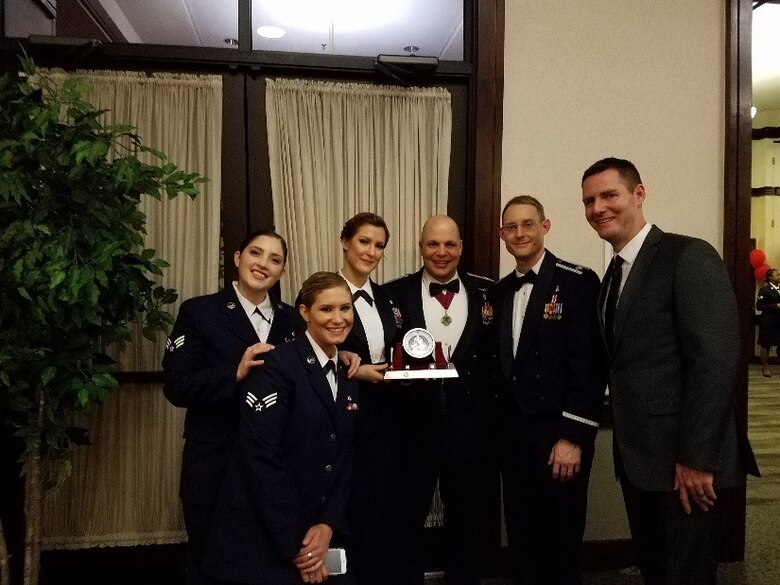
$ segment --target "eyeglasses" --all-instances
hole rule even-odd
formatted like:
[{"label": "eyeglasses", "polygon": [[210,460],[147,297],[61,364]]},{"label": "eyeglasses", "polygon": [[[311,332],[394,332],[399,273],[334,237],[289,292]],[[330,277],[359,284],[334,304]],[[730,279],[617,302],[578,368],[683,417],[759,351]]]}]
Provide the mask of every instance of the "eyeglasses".
[{"label": "eyeglasses", "polygon": [[502,226],[501,226],[500,230],[505,233],[516,233],[518,229],[519,229],[526,233],[530,232],[534,230],[538,224],[540,224],[545,220],[532,220],[528,219],[530,220],[525,220],[519,223],[512,223]]}]

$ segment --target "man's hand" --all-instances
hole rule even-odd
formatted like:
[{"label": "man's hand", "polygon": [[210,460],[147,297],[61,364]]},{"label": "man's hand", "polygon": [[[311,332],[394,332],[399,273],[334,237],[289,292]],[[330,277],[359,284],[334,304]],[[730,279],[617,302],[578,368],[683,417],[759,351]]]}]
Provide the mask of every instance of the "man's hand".
[{"label": "man's hand", "polygon": [[375,365],[369,364],[361,365],[358,369],[355,378],[360,381],[367,382],[376,383],[384,381],[384,372],[388,367],[388,363]]},{"label": "man's hand", "polygon": [[348,367],[347,376],[348,378],[352,378],[356,373],[360,365],[361,359],[357,353],[346,351],[339,351],[338,354],[339,359],[344,366]]},{"label": "man's hand", "polygon": [[581,458],[581,447],[564,439],[559,439],[557,443],[552,448],[548,462],[548,465],[552,466],[552,479],[559,480],[564,483],[572,480],[580,472]]},{"label": "man's hand", "polygon": [[713,473],[699,470],[688,467],[678,463],[675,467],[675,480],[674,489],[677,491],[684,510],[686,514],[691,514],[691,499],[698,505],[701,510],[706,512],[714,505],[717,498],[713,485],[714,481],[714,477]]}]

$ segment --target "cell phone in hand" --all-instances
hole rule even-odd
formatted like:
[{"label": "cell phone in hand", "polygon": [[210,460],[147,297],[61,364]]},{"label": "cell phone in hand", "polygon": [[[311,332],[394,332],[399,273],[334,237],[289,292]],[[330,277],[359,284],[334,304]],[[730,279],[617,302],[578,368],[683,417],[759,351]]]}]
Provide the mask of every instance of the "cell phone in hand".
[{"label": "cell phone in hand", "polygon": [[347,561],[345,548],[329,548],[325,560],[325,566],[329,575],[341,575],[347,573]]}]

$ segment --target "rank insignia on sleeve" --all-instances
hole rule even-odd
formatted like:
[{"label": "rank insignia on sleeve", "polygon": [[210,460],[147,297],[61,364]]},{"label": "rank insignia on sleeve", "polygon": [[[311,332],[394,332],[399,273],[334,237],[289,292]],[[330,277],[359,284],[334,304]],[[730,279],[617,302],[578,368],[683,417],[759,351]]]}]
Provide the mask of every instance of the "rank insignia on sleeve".
[{"label": "rank insignia on sleeve", "polygon": [[558,298],[559,287],[556,286],[556,289],[549,302],[544,305],[543,319],[558,320],[562,319],[563,304]]},{"label": "rank insignia on sleeve", "polygon": [[250,392],[247,392],[246,403],[258,413],[271,407],[276,404],[278,396],[277,392],[272,393],[260,399]]},{"label": "rank insignia on sleeve", "polygon": [[182,335],[174,340],[168,338],[166,342],[166,350],[172,353],[175,349],[184,345],[185,339],[185,335]]}]

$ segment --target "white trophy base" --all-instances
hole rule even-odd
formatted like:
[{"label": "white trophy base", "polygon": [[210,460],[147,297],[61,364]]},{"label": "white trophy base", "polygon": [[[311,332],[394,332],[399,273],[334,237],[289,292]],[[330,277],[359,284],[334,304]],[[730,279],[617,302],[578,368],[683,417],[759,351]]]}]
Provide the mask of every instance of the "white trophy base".
[{"label": "white trophy base", "polygon": [[444,369],[414,369],[394,370],[386,371],[384,375],[384,380],[402,380],[425,379],[433,379],[456,378],[460,376],[454,367]]}]

